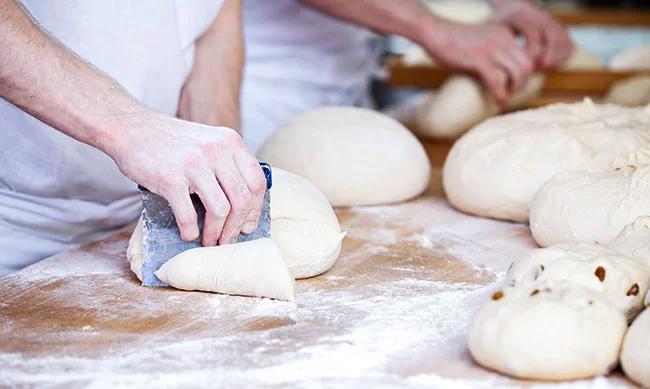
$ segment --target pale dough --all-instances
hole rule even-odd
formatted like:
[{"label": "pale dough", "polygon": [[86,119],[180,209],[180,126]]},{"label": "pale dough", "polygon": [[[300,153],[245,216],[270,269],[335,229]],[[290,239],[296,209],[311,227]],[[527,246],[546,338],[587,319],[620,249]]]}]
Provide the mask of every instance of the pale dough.
[{"label": "pale dough", "polygon": [[605,98],[607,102],[629,106],[641,106],[650,104],[650,76],[633,76],[617,82],[609,89]]},{"label": "pale dough", "polygon": [[508,288],[494,293],[493,298],[480,309],[471,323],[468,335],[470,353],[478,363],[490,369],[519,378],[546,380],[568,380],[591,377],[609,372],[616,366],[621,345],[627,326],[625,316],[598,293],[586,289],[566,281],[559,283],[543,283],[531,288]]},{"label": "pale dough", "polygon": [[589,52],[582,49],[577,49],[565,64],[564,63],[563,70],[595,70],[604,69],[607,67],[604,61],[599,57]]},{"label": "pale dough", "polygon": [[632,324],[626,335],[621,355],[621,364],[626,375],[632,380],[646,388],[650,388],[650,309],[646,309]]},{"label": "pale dough", "polygon": [[610,68],[619,71],[627,71],[650,70],[650,45],[640,45],[642,46],[633,47],[623,51],[614,56],[610,61]]},{"label": "pale dough", "polygon": [[234,295],[268,297],[281,300],[294,301],[294,280],[282,258],[280,251],[274,241],[268,238],[263,238],[246,242],[209,247],[204,247],[187,250],[175,256],[160,267],[155,273],[159,279],[178,289],[208,291]]},{"label": "pale dough", "polygon": [[574,172],[558,175],[544,184],[534,197],[530,205],[530,226],[534,239],[542,246],[566,242],[593,242],[605,245],[609,244],[625,226],[633,222],[639,215],[650,215],[650,166],[637,168],[634,164],[603,173]]},{"label": "pale dough", "polygon": [[[650,270],[650,216],[641,216],[632,223],[625,227],[611,243],[610,248],[629,257],[635,258],[644,263]],[[650,292],[648,296],[650,299]]]},{"label": "pale dough", "polygon": [[[420,106],[415,117],[415,124],[414,129],[418,135],[436,139],[452,139],[456,138],[473,126],[488,118],[497,114],[502,111],[480,82],[471,76],[463,75],[456,75],[449,77],[436,93],[430,94],[429,98]],[[544,75],[537,74],[530,78],[526,85],[512,96],[503,109],[507,111],[523,108],[541,92],[544,82]]]},{"label": "pale dough", "polygon": [[274,166],[296,173],[306,178],[322,192],[333,206],[373,205],[398,202],[410,199],[422,193],[428,186],[431,170],[425,150],[414,135],[397,121],[381,113],[366,109],[353,107],[324,107],[299,115],[274,134],[259,150],[258,157]]},{"label": "pale dough", "polygon": [[472,129],[456,142],[447,156],[443,172],[443,185],[449,201],[458,209],[476,215],[524,222],[528,220],[530,200],[544,183],[560,173],[575,170],[584,170],[592,172],[609,171],[627,164],[631,156],[642,150],[650,149],[650,107],[642,108],[624,107],[612,104],[595,104],[588,99],[583,102],[571,104],[554,104],[542,108],[517,112],[488,119]]},{"label": "pale dough", "polygon": [[648,290],[650,279],[650,269],[643,263],[633,258],[627,257],[613,250],[593,244],[584,243],[555,245],[547,248],[533,250],[525,257],[513,263],[506,276],[506,286],[531,289],[536,285],[548,281],[561,282],[567,280],[598,293],[606,298],[630,319],[634,318],[644,306],[644,298]]}]

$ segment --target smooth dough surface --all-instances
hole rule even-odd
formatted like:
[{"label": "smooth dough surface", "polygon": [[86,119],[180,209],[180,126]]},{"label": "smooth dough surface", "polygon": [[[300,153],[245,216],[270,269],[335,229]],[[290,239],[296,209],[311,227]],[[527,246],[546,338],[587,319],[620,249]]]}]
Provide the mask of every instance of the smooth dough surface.
[{"label": "smooth dough surface", "polygon": [[605,98],[606,101],[612,103],[629,106],[642,106],[650,104],[650,76],[633,76],[617,82],[609,89]]},{"label": "smooth dough surface", "polygon": [[303,114],[293,119],[271,137],[259,150],[258,157],[274,166],[290,171],[306,178],[322,192],[333,206],[346,206],[394,203],[410,199],[422,193],[428,186],[430,175],[430,165],[424,149],[415,136],[397,121],[381,113],[366,109],[353,107],[324,107]]},{"label": "smooth dough surface", "polygon": [[604,173],[572,172],[558,175],[544,184],[532,200],[530,207],[530,226],[534,239],[542,246],[567,242],[593,242],[604,245],[609,244],[625,226],[633,222],[639,215],[650,215],[650,166],[637,168],[634,164]]},{"label": "smooth dough surface", "polygon": [[443,172],[443,185],[449,201],[460,210],[480,216],[524,222],[528,220],[530,200],[544,183],[559,173],[575,170],[584,170],[592,172],[611,171],[628,163],[631,155],[650,146],[650,107],[642,108],[624,107],[612,104],[595,104],[586,98],[585,102],[570,104],[554,104],[542,108],[517,112],[488,119],[472,129],[456,142],[447,156]]},{"label": "smooth dough surface", "polygon": [[633,323],[626,334],[621,355],[621,364],[626,375],[632,380],[646,388],[650,388],[650,309],[646,309]]},{"label": "smooth dough surface", "polygon": [[594,54],[589,52],[582,49],[577,49],[564,65],[563,68],[566,70],[589,70],[604,69],[607,67],[605,63],[601,58]]},{"label": "smooth dough surface", "polygon": [[627,326],[627,321],[621,312],[598,294],[576,285],[571,286],[568,282],[542,284],[530,289],[520,288],[508,288],[493,295],[493,299],[484,305],[477,313],[470,326],[468,335],[470,353],[478,363],[490,369],[516,377],[543,380],[568,380],[591,377],[607,373],[616,366],[621,345]]},{"label": "smooth dough surface", "polygon": [[284,260],[295,278],[303,278],[315,276],[329,270],[338,258],[345,233],[341,232],[338,220],[325,196],[312,184],[306,179],[292,173],[273,167],[273,185],[271,189],[271,238],[278,244]]},{"label": "smooth dough surface", "polygon": [[625,50],[615,55],[610,61],[610,68],[614,70],[625,71],[650,70],[650,45],[640,45],[642,46],[633,47]]},{"label": "smooth dough surface", "polygon": [[[422,104],[416,114],[414,127],[418,134],[424,136],[436,139],[451,139],[456,138],[470,128],[489,117],[496,115],[502,110],[496,103],[479,81],[468,75],[456,75],[448,78],[443,85]],[[515,110],[523,107],[531,100],[538,95],[543,86],[545,76],[537,74],[532,77],[524,87],[510,98],[506,105],[505,110]]]},{"label": "smooth dough surface", "polygon": [[541,283],[548,281],[561,282],[567,280],[600,294],[606,298],[623,312],[628,319],[632,319],[644,307],[644,299],[649,286],[650,278],[650,269],[643,263],[634,258],[627,257],[611,249],[588,243],[554,245],[548,248],[532,250],[526,257],[514,262],[506,275],[506,285],[510,287],[526,288],[530,289]]},{"label": "smooth dough surface", "polygon": [[[650,216],[643,215],[639,217],[632,223],[626,226],[610,244],[611,249],[629,257],[635,258],[644,263],[650,270]],[[650,299],[650,292],[648,296]]]},{"label": "smooth dough surface", "polygon": [[194,248],[183,252],[172,258],[160,267],[155,273],[159,279],[178,289],[207,291],[234,295],[266,297],[282,300],[294,301],[294,280],[282,258],[280,251],[275,242],[267,237],[246,242],[209,247]]}]

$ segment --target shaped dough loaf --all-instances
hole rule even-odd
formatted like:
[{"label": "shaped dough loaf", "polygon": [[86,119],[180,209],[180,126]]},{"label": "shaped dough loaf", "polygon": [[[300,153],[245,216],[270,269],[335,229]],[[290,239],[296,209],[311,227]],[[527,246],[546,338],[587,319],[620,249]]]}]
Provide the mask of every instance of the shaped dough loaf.
[{"label": "shaped dough loaf", "polygon": [[567,242],[594,242],[605,245],[609,244],[625,226],[633,222],[639,215],[650,215],[650,166],[640,168],[631,165],[605,173],[572,172],[559,175],[545,183],[537,193],[530,204],[530,226],[534,239],[542,246]]},{"label": "shaped dough loaf", "polygon": [[626,334],[621,355],[621,365],[626,375],[632,380],[646,388],[650,388],[650,309],[646,309],[633,323]]},{"label": "shaped dough loaf", "polygon": [[523,287],[531,290],[537,284],[549,281],[560,282],[568,280],[572,283],[601,294],[624,313],[628,319],[632,320],[644,306],[644,298],[648,290],[650,279],[650,269],[636,259],[627,257],[613,250],[592,244],[583,243],[555,245],[547,248],[534,250],[521,260],[515,261],[509,270],[507,276],[506,285],[512,287]]},{"label": "shaped dough loaf", "polygon": [[607,102],[629,106],[641,106],[650,104],[650,76],[633,76],[617,82],[612,85],[608,91],[605,99]]},{"label": "shaped dough loaf", "polygon": [[621,345],[628,324],[623,314],[599,294],[568,282],[557,283],[544,283],[532,288],[509,288],[495,293],[492,300],[485,304],[477,313],[470,326],[468,336],[470,353],[477,362],[487,368],[519,378],[546,380],[568,380],[591,377],[609,372],[616,366]]},{"label": "shaped dough loaf", "polygon": [[443,185],[449,201],[458,209],[475,215],[524,222],[528,220],[530,200],[544,183],[560,173],[575,170],[584,170],[589,172],[610,171],[627,164],[630,156],[638,150],[650,148],[650,107],[634,108],[608,104],[597,105],[587,99],[583,103],[567,104],[556,104],[533,110],[522,111],[488,119],[472,129],[456,142],[447,157],[443,172]]},{"label": "shaped dough loaf", "polygon": [[283,260],[279,249],[273,240],[266,238],[251,241],[226,245],[196,248],[185,251],[172,258],[164,264],[155,273],[159,279],[178,289],[208,291],[236,295],[266,297],[290,301],[294,301],[294,280]]},{"label": "shaped dough loaf", "polygon": [[623,51],[614,56],[610,61],[610,68],[619,71],[629,71],[650,70],[650,45],[640,45],[642,46],[633,47]]},{"label": "shaped dough loaf", "polygon": [[371,110],[353,107],[324,107],[299,115],[270,137],[258,152],[258,157],[276,167],[288,170],[306,178],[322,192],[333,206],[369,205],[400,202],[417,196],[427,188],[431,171],[429,161],[424,149],[415,136],[397,121],[383,114]]}]

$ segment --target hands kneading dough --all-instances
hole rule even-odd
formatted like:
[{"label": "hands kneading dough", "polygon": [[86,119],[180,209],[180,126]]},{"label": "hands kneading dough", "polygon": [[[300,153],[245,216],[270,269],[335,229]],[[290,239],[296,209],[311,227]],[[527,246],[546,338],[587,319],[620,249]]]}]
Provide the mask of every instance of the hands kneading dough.
[{"label": "hands kneading dough", "polygon": [[[514,263],[508,271],[504,289],[495,293],[490,301],[477,312],[470,327],[468,336],[470,353],[478,363],[494,370],[517,377],[550,380],[564,380],[584,378],[607,373],[616,366],[627,324],[643,307],[643,298],[648,291],[650,279],[650,217],[639,218],[624,228],[609,249],[595,244],[584,243],[555,245],[547,248],[534,250],[526,257]],[[625,370],[635,381],[647,384],[648,360],[650,354],[649,343],[642,339],[650,339],[646,310],[635,321],[625,343],[622,362]]]},{"label": "hands kneading dough", "polygon": [[650,150],[650,107],[642,108],[625,107],[609,104],[595,104],[588,99],[581,103],[549,105],[543,108],[518,112],[489,119],[476,126],[456,142],[447,157],[443,172],[443,185],[448,199],[456,208],[475,215],[523,222],[528,221],[530,201],[543,184],[560,173],[579,170],[590,172],[608,172],[627,164],[631,156],[642,150]]},{"label": "hands kneading dough", "polygon": [[371,205],[400,202],[418,196],[428,187],[431,169],[425,150],[415,136],[397,121],[381,113],[366,109],[351,107],[324,107],[299,115],[270,137],[258,152],[258,159],[268,161],[272,166],[285,169],[306,178],[322,192],[333,206]]},{"label": "hands kneading dough", "polygon": [[[315,276],[328,270],[338,258],[344,234],[340,230],[338,221],[326,198],[307,180],[278,168],[273,168],[273,186],[271,190],[271,238],[222,246],[198,248],[186,251],[171,259],[157,271],[158,278],[179,289],[211,291],[220,293],[266,297],[293,301],[293,279]],[[140,220],[130,240],[127,255],[132,271],[141,279],[142,259],[142,225]]]}]

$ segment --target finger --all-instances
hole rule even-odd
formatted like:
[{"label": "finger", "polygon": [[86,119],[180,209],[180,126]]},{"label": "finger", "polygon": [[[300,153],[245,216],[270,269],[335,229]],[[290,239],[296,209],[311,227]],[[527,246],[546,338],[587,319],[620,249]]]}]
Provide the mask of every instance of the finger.
[{"label": "finger", "polygon": [[483,83],[499,105],[503,105],[507,100],[508,95],[507,88],[507,79],[503,75],[498,67],[492,64],[484,64],[478,66],[477,72]]},{"label": "finger", "polygon": [[521,66],[515,58],[507,51],[503,50],[496,53],[493,57],[494,62],[504,71],[507,79],[507,91],[511,93],[521,88],[525,79],[524,72]]},{"label": "finger", "polygon": [[192,184],[194,191],[200,198],[206,210],[205,219],[202,234],[202,245],[207,247],[216,245],[221,235],[225,221],[230,211],[230,205],[226,196],[222,190],[213,172],[207,169],[201,174],[195,174],[192,178]]},{"label": "finger", "polygon": [[252,195],[248,188],[247,184],[241,176],[232,158],[223,158],[215,168],[217,179],[230,204],[230,211],[225,221],[221,235],[219,239],[219,244],[224,244],[233,243],[239,235],[246,218],[251,211],[252,205]]},{"label": "finger", "polygon": [[543,50],[542,33],[534,26],[523,23],[518,30],[523,35],[526,40],[525,47],[526,51],[531,59],[533,63],[540,63],[543,59]]},{"label": "finger", "polygon": [[236,153],[234,160],[241,176],[245,182],[252,196],[250,211],[246,217],[242,229],[242,233],[250,233],[254,231],[258,224],[262,206],[266,189],[266,180],[258,161],[258,160],[247,152]]},{"label": "finger", "polygon": [[190,195],[189,188],[185,187],[182,187],[174,190],[165,197],[169,203],[174,215],[179,228],[182,240],[190,242],[198,238],[199,234],[199,231],[197,223],[197,215],[191,200]]}]

